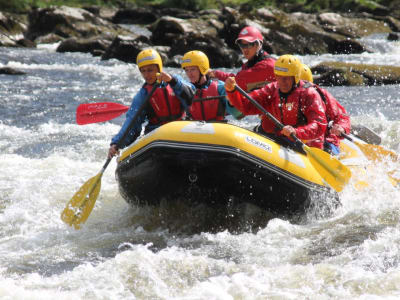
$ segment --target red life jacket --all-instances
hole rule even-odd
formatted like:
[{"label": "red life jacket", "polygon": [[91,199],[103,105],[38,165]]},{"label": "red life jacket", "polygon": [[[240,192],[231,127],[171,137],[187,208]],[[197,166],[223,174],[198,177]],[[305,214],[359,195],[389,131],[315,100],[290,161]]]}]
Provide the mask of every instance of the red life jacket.
[{"label": "red life jacket", "polygon": [[[334,96],[324,89],[315,84],[312,86],[317,90],[320,95],[326,106],[326,116],[328,123],[329,127],[334,124],[338,124],[344,129],[347,134],[349,134],[351,129],[350,118],[345,109],[334,97]],[[339,147],[340,141],[343,138],[333,134],[331,134],[329,128],[326,131],[325,138],[326,141],[335,145]]]},{"label": "red life jacket", "polygon": [[232,73],[228,73],[218,70],[214,70],[215,77],[224,82],[229,77],[235,77],[237,85],[243,89],[248,92],[262,87],[267,84],[276,80],[274,72],[274,67],[276,59],[263,50],[262,53],[258,54],[251,60],[243,64],[240,71],[236,74]]},{"label": "red life jacket", "polygon": [[197,89],[194,97],[192,101],[192,105],[190,107],[190,111],[193,120],[211,121],[218,120],[223,120],[225,115],[225,106],[222,99],[217,99],[197,100],[195,99],[210,97],[215,96],[219,96],[218,89],[218,80],[213,80],[208,87],[204,88]]},{"label": "red life jacket", "polygon": [[[322,149],[324,141],[324,134],[326,126],[325,107],[318,94],[314,89],[308,89],[312,86],[302,81],[300,81],[299,86],[294,89],[286,98],[282,98],[279,93],[279,89],[276,82],[271,83],[261,89],[252,92],[251,95],[255,95],[260,94],[261,98],[268,99],[265,104],[267,110],[284,125],[290,125],[296,128],[297,133],[297,137],[301,139],[310,146]],[[279,130],[271,120],[262,114],[262,127],[265,132],[279,134]],[[303,126],[307,127],[307,124],[311,121],[315,122],[318,126],[314,126],[303,129]]]},{"label": "red life jacket", "polygon": [[274,67],[276,59],[270,55],[265,52],[264,51],[261,55],[257,55],[254,59],[243,64],[241,70],[236,74],[235,79],[238,85],[242,88],[248,92],[262,87],[270,82],[275,81]]},{"label": "red life jacket", "polygon": [[[276,87],[269,103],[267,110],[284,125],[290,125],[294,127],[300,126],[306,124],[307,122],[305,117],[301,110],[302,105],[298,99],[300,98],[305,89],[301,87],[295,89],[285,98],[281,97],[278,88]],[[262,126],[265,132],[272,133],[276,133],[281,130],[276,128],[275,124],[268,118],[264,115],[262,115]]]},{"label": "red life jacket", "polygon": [[[297,137],[303,140],[307,145],[317,147],[323,149],[324,137],[327,124],[325,114],[325,106],[321,98],[316,90],[305,86],[305,82],[301,81],[285,98],[281,98],[279,92],[278,83],[275,81],[267,85],[248,94],[284,125],[290,125],[295,127]],[[258,108],[237,91],[227,93],[231,103],[245,115],[261,114]],[[266,132],[280,134],[274,123],[263,114],[262,116],[262,129]]]},{"label": "red life jacket", "polygon": [[[149,107],[148,111],[149,117],[149,123],[154,125],[159,124],[164,124],[181,118],[183,111],[180,100],[176,97],[172,88],[168,85],[164,87],[157,88],[149,101]],[[153,87],[151,85],[144,86],[149,93]]]}]

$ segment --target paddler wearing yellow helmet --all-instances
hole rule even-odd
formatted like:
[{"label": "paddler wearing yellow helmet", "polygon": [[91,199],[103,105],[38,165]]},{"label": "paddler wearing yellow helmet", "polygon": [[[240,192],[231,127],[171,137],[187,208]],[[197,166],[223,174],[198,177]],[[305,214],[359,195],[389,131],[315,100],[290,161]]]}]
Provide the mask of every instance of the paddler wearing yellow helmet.
[{"label": "paddler wearing yellow helmet", "polygon": [[[293,134],[310,146],[323,149],[324,137],[327,125],[325,113],[325,106],[320,96],[316,90],[306,86],[304,81],[300,80],[301,66],[301,62],[297,57],[287,54],[279,57],[275,63],[274,70],[276,81],[268,84],[263,87],[248,94],[283,125],[283,130],[278,129],[275,124],[264,114],[262,114],[261,121],[261,126],[258,127],[259,132],[262,134],[289,138]],[[236,82],[235,77],[228,77],[225,82],[225,87],[229,101],[233,105],[245,115],[260,115],[261,111],[240,92],[235,88]]]},{"label": "paddler wearing yellow helmet", "polygon": [[131,105],[126,115],[126,119],[118,133],[112,138],[108,155],[110,158],[119,153],[119,149],[123,148],[135,141],[142,131],[142,126],[147,123],[144,132],[147,133],[168,122],[181,119],[185,109],[189,105],[185,100],[191,98],[193,94],[185,95],[183,94],[189,90],[178,89],[177,82],[184,80],[178,75],[171,75],[163,71],[163,64],[160,54],[154,49],[143,49],[137,56],[136,61],[141,75],[145,82],[139,91],[133,98]]}]

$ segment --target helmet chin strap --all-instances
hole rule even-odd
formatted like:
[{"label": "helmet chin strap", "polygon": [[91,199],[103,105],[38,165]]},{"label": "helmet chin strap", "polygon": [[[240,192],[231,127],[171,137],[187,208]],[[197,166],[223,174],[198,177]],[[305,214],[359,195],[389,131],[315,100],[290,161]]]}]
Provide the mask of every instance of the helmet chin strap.
[{"label": "helmet chin strap", "polygon": [[199,78],[196,82],[195,85],[200,86],[201,86],[202,82],[201,84],[201,81],[204,75],[200,73]]},{"label": "helmet chin strap", "polygon": [[200,85],[201,77],[202,79],[202,75],[201,72],[198,80],[197,80],[195,84],[198,85]]}]

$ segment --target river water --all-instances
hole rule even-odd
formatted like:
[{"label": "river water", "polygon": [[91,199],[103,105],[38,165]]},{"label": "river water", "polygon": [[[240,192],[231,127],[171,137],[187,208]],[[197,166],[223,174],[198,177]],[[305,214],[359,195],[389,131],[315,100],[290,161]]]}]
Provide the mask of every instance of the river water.
[{"label": "river water", "polygon": [[[75,123],[75,109],[81,102],[112,101],[128,105],[142,83],[137,67],[115,60],[106,61],[81,53],[56,54],[54,45],[30,49],[0,48],[0,67],[8,66],[25,71],[27,76],[0,76],[0,299],[274,299],[398,299],[400,294],[400,190],[386,182],[384,173],[378,166],[370,178],[373,184],[361,191],[349,185],[340,194],[342,205],[330,217],[309,217],[302,222],[273,218],[250,225],[246,215],[227,221],[223,227],[211,228],[205,211],[190,212],[163,206],[157,208],[129,207],[119,194],[114,175],[116,164],[114,159],[103,176],[100,195],[86,224],[78,231],[64,224],[59,215],[71,197],[87,179],[97,174],[105,161],[110,139],[121,127],[123,116],[108,122],[81,126]],[[362,87],[332,87],[328,88],[351,113],[353,122],[367,126],[379,133],[383,140],[382,145],[400,153],[400,85]],[[374,54],[305,56],[301,59],[312,67],[322,60],[334,60],[394,65],[400,65],[400,45],[376,35],[363,41],[379,52]],[[244,126],[255,124],[257,119],[247,118],[240,122]],[[182,74],[182,70],[167,68],[172,73]]]}]

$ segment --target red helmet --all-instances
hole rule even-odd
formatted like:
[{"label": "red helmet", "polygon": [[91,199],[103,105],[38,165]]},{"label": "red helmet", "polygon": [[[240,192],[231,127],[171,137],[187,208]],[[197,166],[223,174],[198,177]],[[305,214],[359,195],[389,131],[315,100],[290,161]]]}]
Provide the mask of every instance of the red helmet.
[{"label": "red helmet", "polygon": [[256,28],[252,26],[245,26],[240,32],[238,37],[235,42],[236,43],[241,40],[244,40],[250,43],[252,43],[258,40],[262,45],[263,39],[263,37],[260,31]]}]

